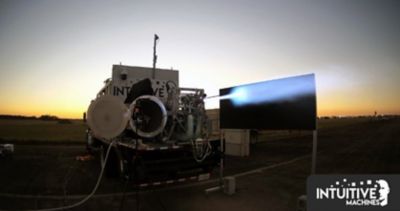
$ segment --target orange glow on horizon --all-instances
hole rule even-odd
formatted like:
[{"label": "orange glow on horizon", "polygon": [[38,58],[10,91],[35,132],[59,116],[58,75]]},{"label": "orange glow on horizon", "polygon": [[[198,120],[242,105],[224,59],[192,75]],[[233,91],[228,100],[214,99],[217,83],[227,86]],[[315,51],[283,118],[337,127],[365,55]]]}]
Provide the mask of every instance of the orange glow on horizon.
[{"label": "orange glow on horizon", "polygon": [[60,118],[77,119],[81,119],[83,115],[83,112],[86,112],[86,109],[68,110],[64,110],[61,108],[57,109],[47,109],[41,110],[37,109],[31,110],[8,109],[2,109],[0,110],[0,114],[5,115],[15,115],[30,116],[34,116],[39,117],[42,115],[52,115],[56,116]]},{"label": "orange glow on horizon", "polygon": [[[32,88],[26,84],[32,84],[32,82],[26,82],[11,91],[6,89],[0,90],[0,99],[2,99],[0,106],[0,114],[32,116],[50,115],[54,115],[60,118],[64,118],[81,119],[89,104],[102,84],[100,79],[92,80],[83,77],[71,76],[63,80],[58,78],[50,83],[35,83],[38,87]],[[353,81],[348,82],[351,86],[344,87],[336,85],[342,83],[342,79],[333,76],[322,78],[318,78],[321,74],[317,76],[317,93],[317,116],[349,116],[374,115],[375,110],[379,114],[400,114],[400,99],[394,91],[396,87],[377,86],[377,87],[361,85],[353,86]],[[242,75],[234,76],[227,78],[214,78],[215,87],[208,84],[201,83],[201,81],[208,81],[211,79],[198,77],[185,76],[183,71],[181,81],[189,81],[187,86],[202,87],[207,91],[218,90],[218,86],[227,86],[227,84],[238,83],[243,79]],[[255,81],[261,76],[257,75],[246,75],[250,77],[245,80],[251,81]],[[219,106],[217,101],[214,105],[206,105],[206,108],[214,108]],[[334,81],[330,87],[325,85],[328,79]],[[219,80],[223,81],[218,84]],[[195,82],[199,84],[191,84]]]},{"label": "orange glow on horizon", "polygon": [[[363,107],[356,105],[350,106],[343,103],[338,103],[334,104],[322,102],[317,105],[317,112],[318,116],[354,116],[373,115],[376,110],[378,114],[385,115],[389,115],[391,114],[396,115],[400,115],[400,110],[394,107],[385,109],[383,107],[374,109],[372,106],[363,106]],[[82,118],[83,114],[88,109],[85,107],[66,108],[58,107],[48,107],[44,108],[36,107],[29,107],[31,108],[26,110],[27,106],[17,105],[16,106],[4,107],[0,108],[0,114],[7,115],[37,116],[36,117],[43,115],[54,115],[60,118],[78,119]]]}]

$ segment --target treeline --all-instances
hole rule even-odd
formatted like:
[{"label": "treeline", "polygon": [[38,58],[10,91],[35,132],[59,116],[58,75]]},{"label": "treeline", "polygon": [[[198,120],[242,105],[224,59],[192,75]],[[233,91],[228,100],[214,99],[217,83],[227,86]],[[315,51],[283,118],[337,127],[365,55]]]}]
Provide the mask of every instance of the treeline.
[{"label": "treeline", "polygon": [[353,119],[362,118],[385,119],[389,119],[400,118],[400,115],[367,115],[360,115],[358,116],[321,116],[317,118],[320,119]]},{"label": "treeline", "polygon": [[0,119],[19,119],[23,120],[28,119],[37,119],[37,117],[35,116],[30,116],[14,115],[0,115]]},{"label": "treeline", "polygon": [[12,119],[29,120],[38,120],[53,121],[57,121],[61,119],[56,116],[52,115],[49,115],[45,114],[47,115],[42,115],[38,117],[34,116],[30,116],[16,115],[0,115],[0,119]]},{"label": "treeline", "polygon": [[70,124],[73,122],[69,119],[63,119],[53,115],[47,115],[49,114],[38,116],[40,117],[32,116],[14,115],[1,115],[0,113],[0,119],[11,120],[37,120],[48,121],[52,121],[56,122],[60,124]]}]

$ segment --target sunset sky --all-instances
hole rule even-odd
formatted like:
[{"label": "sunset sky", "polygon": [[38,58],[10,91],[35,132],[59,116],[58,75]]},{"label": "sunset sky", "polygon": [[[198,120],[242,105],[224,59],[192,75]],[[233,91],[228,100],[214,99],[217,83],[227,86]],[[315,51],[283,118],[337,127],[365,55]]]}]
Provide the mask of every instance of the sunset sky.
[{"label": "sunset sky", "polygon": [[[0,0],[0,114],[40,115],[47,114],[70,118],[80,118],[106,78],[111,77],[112,64],[119,64],[151,67],[153,34],[157,33],[160,37],[157,67],[179,69],[181,86],[204,88],[208,95],[216,95],[220,88],[271,79],[315,72],[317,85],[318,115],[372,115],[375,110],[380,114],[400,114],[400,1],[375,0],[289,1],[210,0],[192,1],[114,1]],[[208,101],[207,108],[218,107],[218,102]]]}]

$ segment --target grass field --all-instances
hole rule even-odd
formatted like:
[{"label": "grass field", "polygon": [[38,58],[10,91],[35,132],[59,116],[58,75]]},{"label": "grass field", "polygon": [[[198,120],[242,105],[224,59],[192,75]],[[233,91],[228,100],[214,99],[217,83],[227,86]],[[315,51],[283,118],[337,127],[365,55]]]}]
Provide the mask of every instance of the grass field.
[{"label": "grass field", "polygon": [[[250,156],[244,157],[226,156],[224,174],[228,176],[262,167],[269,166],[296,158],[307,156],[292,163],[236,178],[237,193],[231,196],[215,193],[208,195],[204,194],[205,189],[215,186],[218,181],[208,184],[183,187],[179,189],[161,189],[150,189],[140,192],[140,198],[141,210],[256,210],[292,211],[296,208],[297,197],[306,193],[306,179],[310,174],[312,141],[311,134],[271,141],[264,141],[251,145]],[[19,210],[62,206],[76,202],[76,198],[64,199],[65,195],[87,194],[92,190],[100,170],[99,160],[95,159],[84,162],[76,161],[75,157],[85,153],[84,145],[22,144],[16,144],[15,152],[12,157],[0,160],[0,209]],[[317,174],[400,174],[400,118],[385,119],[357,118],[355,119],[324,119],[319,122],[320,129],[318,135]],[[74,210],[118,210],[123,195],[114,194],[127,190],[130,194],[126,197],[125,210],[136,210],[136,200],[134,187],[121,180],[104,177],[96,196],[80,207]],[[55,122],[19,121],[13,123],[16,130],[36,124],[37,131],[45,128],[52,129],[49,133],[53,134],[52,141],[56,137],[62,140],[55,131],[68,131],[71,136],[82,130],[78,135],[84,134],[84,124],[77,122],[71,125],[59,124]],[[13,121],[6,121],[7,128],[11,127]],[[46,195],[59,197],[55,198],[39,198]],[[218,169],[212,174],[216,179]],[[42,137],[50,136],[43,131]],[[72,136],[67,137],[65,132],[63,139],[68,139]],[[112,194],[108,196],[101,196],[101,194]],[[298,131],[291,131],[293,136]]]},{"label": "grass field", "polygon": [[[17,141],[21,142],[26,141],[34,142],[47,141],[85,142],[85,131],[87,127],[83,121],[73,120],[71,124],[61,124],[56,121],[28,120],[18,120],[0,119],[0,141]],[[331,128],[346,127],[350,125],[370,121],[372,120],[368,118],[349,118],[345,119],[322,119],[318,120],[318,126],[319,130],[330,130]],[[287,138],[310,134],[310,131],[290,131],[285,130],[281,131],[262,131],[260,134],[260,140],[279,140],[277,139]]]},{"label": "grass field", "polygon": [[81,121],[77,120],[73,120],[71,124],[62,124],[55,121],[29,120],[12,120],[0,119],[0,140],[7,141],[56,141],[79,142],[85,142],[85,135],[86,125]]}]

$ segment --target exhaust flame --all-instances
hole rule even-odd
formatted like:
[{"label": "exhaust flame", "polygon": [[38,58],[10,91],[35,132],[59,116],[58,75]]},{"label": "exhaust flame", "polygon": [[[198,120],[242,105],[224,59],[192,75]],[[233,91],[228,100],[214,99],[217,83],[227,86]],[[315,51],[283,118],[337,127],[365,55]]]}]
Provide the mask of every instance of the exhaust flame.
[{"label": "exhaust flame", "polygon": [[250,84],[233,87],[228,94],[222,96],[218,96],[220,100],[230,100],[236,106],[244,106],[249,105],[264,104],[276,102],[288,101],[292,101],[300,97],[311,95],[315,92],[315,80],[310,80],[310,76],[314,78],[314,74],[306,75],[289,78],[290,80],[285,79],[281,79],[266,81]]}]

